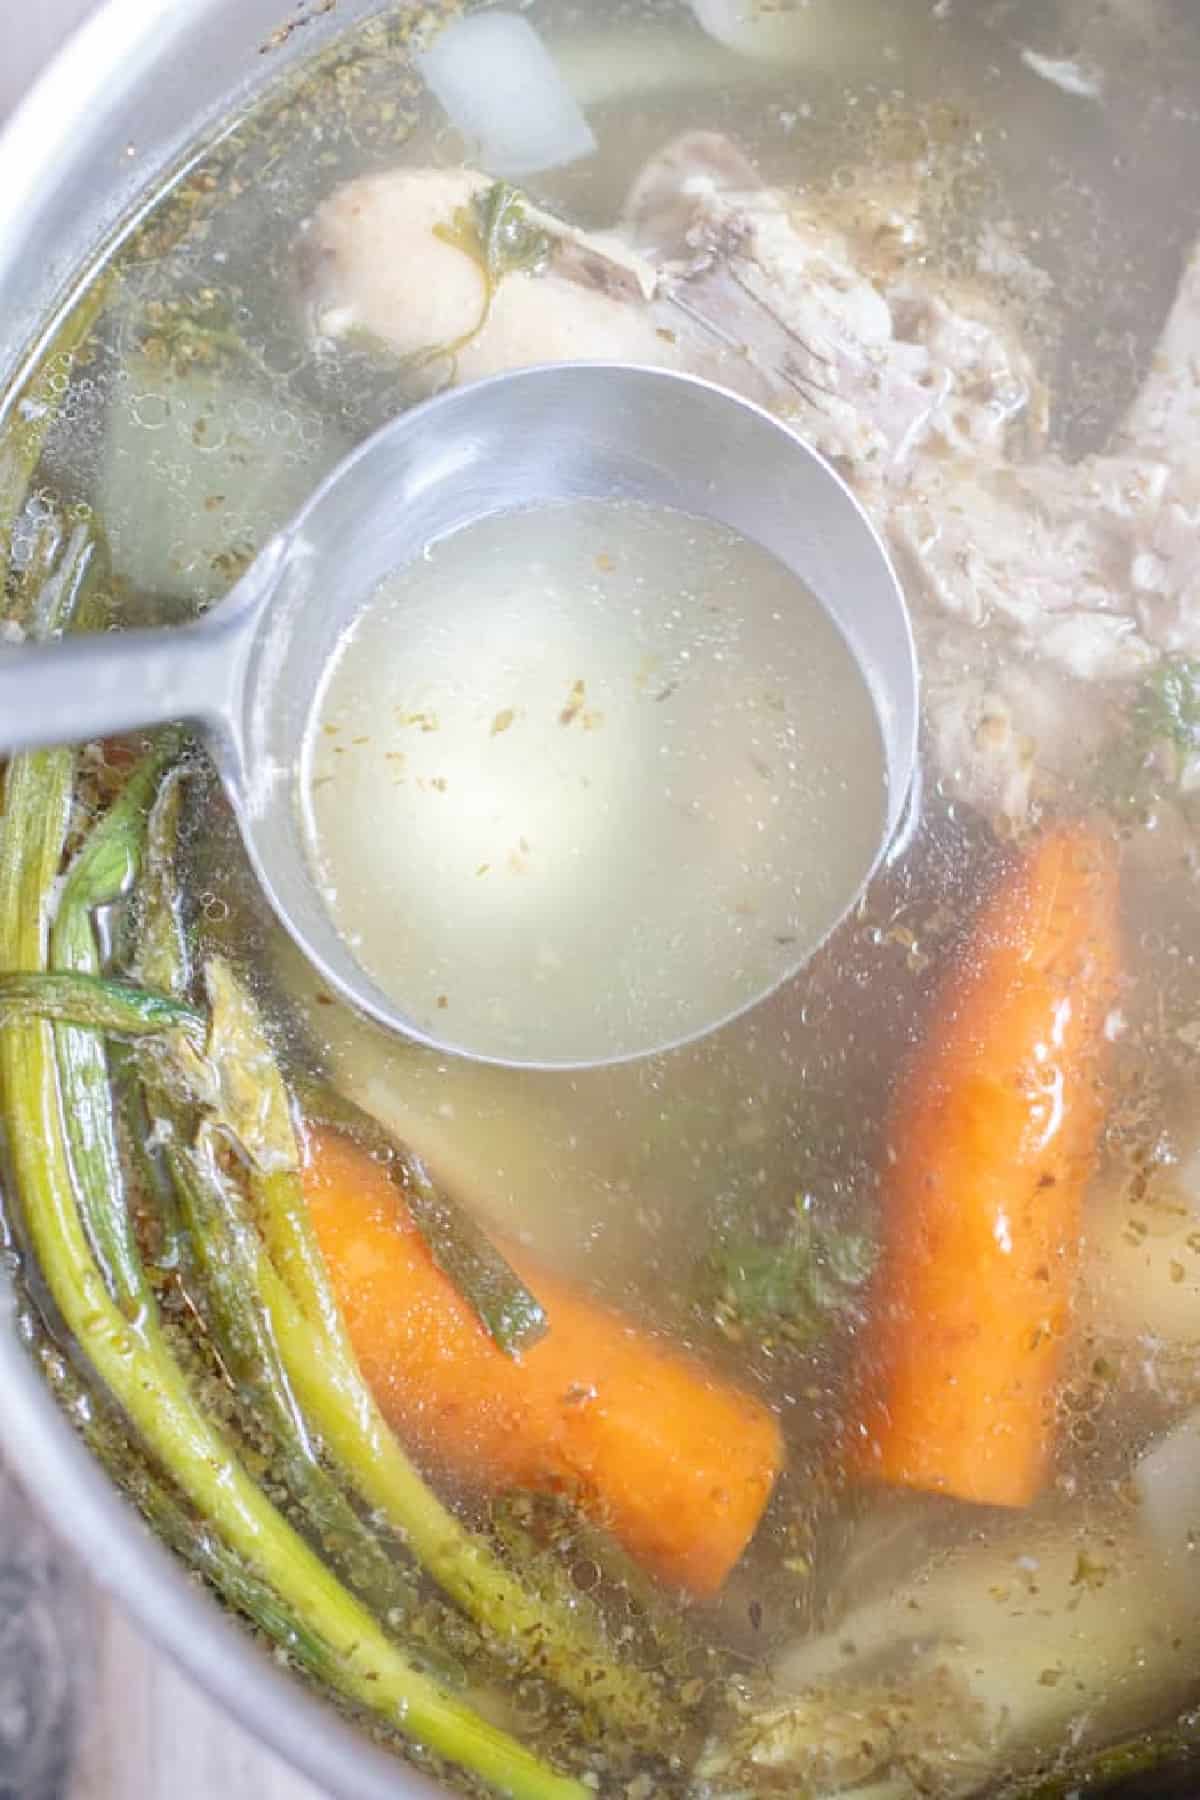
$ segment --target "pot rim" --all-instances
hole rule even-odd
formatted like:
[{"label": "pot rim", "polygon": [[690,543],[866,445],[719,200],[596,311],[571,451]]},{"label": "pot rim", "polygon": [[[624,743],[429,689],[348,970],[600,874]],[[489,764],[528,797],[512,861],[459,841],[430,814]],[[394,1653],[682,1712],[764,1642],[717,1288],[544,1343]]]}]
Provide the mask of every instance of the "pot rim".
[{"label": "pot rim", "polygon": [[[105,0],[67,36],[0,130],[0,163],[5,173],[0,189],[0,271],[20,253],[26,220],[37,215],[48,191],[53,187],[59,158],[69,153],[75,118],[100,89],[118,95],[161,54],[170,37],[169,16],[178,25],[214,9],[220,0],[173,0],[170,8],[156,4],[156,0]],[[136,155],[130,155],[130,175],[136,172]]]}]

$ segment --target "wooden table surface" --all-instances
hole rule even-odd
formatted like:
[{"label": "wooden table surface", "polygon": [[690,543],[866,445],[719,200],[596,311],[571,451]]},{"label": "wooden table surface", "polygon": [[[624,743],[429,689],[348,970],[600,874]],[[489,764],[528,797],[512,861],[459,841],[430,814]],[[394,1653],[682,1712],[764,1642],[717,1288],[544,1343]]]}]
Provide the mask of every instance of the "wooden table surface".
[{"label": "wooden table surface", "polygon": [[[11,1480],[0,1471],[0,1800],[322,1800],[316,1789],[244,1734],[137,1633],[114,1604],[93,1589],[70,1555],[43,1529]],[[92,0],[0,0],[0,122],[63,37],[92,7]]]}]

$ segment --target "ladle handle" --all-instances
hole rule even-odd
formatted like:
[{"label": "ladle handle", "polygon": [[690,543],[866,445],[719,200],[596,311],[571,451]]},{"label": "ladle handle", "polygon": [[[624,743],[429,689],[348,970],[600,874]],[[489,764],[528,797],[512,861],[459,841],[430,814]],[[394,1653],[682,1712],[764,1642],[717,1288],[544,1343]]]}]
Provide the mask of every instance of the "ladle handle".
[{"label": "ladle handle", "polygon": [[60,743],[73,743],[175,720],[195,721],[218,727],[231,721],[241,663],[240,633],[234,628],[203,624],[171,630],[85,634],[38,646],[0,650],[0,756]]}]

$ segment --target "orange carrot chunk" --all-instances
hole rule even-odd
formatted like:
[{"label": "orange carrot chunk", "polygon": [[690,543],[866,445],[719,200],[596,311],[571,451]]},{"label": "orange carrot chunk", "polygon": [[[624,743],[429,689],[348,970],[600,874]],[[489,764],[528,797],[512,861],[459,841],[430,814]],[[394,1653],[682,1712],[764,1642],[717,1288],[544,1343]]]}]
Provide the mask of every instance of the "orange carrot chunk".
[{"label": "orange carrot chunk", "polygon": [[860,1360],[857,1415],[848,1460],[857,1473],[985,1504],[1021,1507],[1035,1499],[1053,1456],[1055,1388],[1068,1318],[1083,1198],[1101,1132],[1106,1023],[1115,998],[1119,957],[1117,877],[1113,846],[1080,826],[1051,829],[1024,851],[980,912],[969,944],[934,1002],[925,1037],[896,1086],[890,1114],[883,1193],[883,1243]]},{"label": "orange carrot chunk", "polygon": [[310,1136],[305,1185],[317,1234],[366,1379],[393,1428],[424,1461],[478,1491],[527,1490],[565,1493],[655,1577],[702,1596],[719,1589],[758,1525],[782,1462],[782,1439],[775,1418],[762,1404],[537,1266],[524,1252],[503,1245],[504,1254],[546,1308],[550,1330],[516,1362],[496,1347],[472,1309],[435,1264],[388,1172],[345,1136],[322,1129]]}]

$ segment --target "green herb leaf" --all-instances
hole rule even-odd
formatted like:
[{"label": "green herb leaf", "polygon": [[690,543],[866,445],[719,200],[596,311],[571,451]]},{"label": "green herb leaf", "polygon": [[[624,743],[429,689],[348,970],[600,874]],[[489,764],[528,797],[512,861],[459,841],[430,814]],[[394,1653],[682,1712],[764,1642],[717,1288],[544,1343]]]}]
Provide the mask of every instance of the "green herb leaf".
[{"label": "green herb leaf", "polygon": [[461,337],[419,355],[417,365],[439,357],[453,358],[479,334],[488,320],[498,287],[505,276],[519,272],[540,273],[552,250],[551,235],[529,219],[525,197],[517,189],[500,180],[473,195],[469,206],[457,208],[448,224],[433,226],[435,236],[470,257],[480,270],[484,287],[478,320]]},{"label": "green herb leaf", "polygon": [[1131,720],[1134,731],[1143,745],[1165,740],[1186,754],[1200,750],[1200,659],[1172,655],[1166,658],[1142,683],[1132,709]]},{"label": "green herb leaf", "polygon": [[479,261],[494,288],[504,276],[518,272],[538,272],[549,256],[551,247],[549,235],[529,220],[525,198],[517,189],[502,181],[497,181],[471,198],[470,224],[479,245]]},{"label": "green herb leaf", "polygon": [[836,1318],[850,1309],[874,1265],[874,1245],[863,1235],[818,1227],[806,1214],[800,1214],[781,1241],[772,1243],[749,1237],[730,1237],[713,1248],[699,1266],[697,1282],[701,1301],[731,1336],[749,1329],[764,1336],[779,1332],[794,1343],[806,1344],[818,1338]]}]

